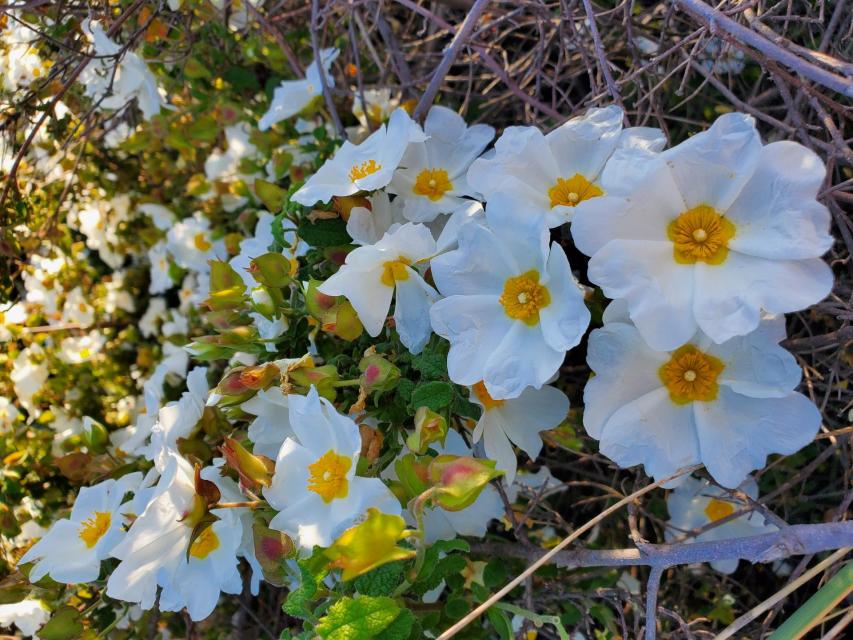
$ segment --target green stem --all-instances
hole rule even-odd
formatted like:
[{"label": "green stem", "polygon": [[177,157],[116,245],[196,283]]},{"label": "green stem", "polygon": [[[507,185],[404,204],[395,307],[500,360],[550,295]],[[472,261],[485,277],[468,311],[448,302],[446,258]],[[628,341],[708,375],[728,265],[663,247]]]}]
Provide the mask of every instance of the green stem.
[{"label": "green stem", "polygon": [[545,624],[550,624],[555,627],[560,640],[570,640],[570,636],[564,625],[558,616],[536,614],[536,613],[508,603],[496,602],[494,607],[525,618],[531,621],[536,627],[540,627]]},{"label": "green stem", "polygon": [[360,384],[360,378],[355,378],[357,379],[341,380],[332,383],[332,386],[337,388],[340,387],[352,386],[356,386]]}]

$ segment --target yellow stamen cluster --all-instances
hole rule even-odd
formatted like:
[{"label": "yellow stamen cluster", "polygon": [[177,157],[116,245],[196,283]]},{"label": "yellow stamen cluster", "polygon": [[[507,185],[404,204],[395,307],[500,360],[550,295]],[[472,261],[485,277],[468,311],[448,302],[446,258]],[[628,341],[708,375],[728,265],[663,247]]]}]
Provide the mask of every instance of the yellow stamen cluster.
[{"label": "yellow stamen cluster", "polygon": [[714,498],[710,500],[704,511],[711,522],[715,522],[731,515],[735,510],[734,505],[730,502]]},{"label": "yellow stamen cluster", "polygon": [[539,321],[539,311],[551,304],[550,294],[547,288],[539,283],[539,274],[537,270],[532,270],[517,276],[508,278],[505,283],[503,292],[499,299],[507,315],[514,320],[520,320],[531,326],[536,325]]},{"label": "yellow stamen cluster", "polygon": [[383,284],[390,287],[394,287],[396,282],[408,280],[409,276],[407,268],[411,262],[400,256],[397,260],[387,261],[383,263],[383,271],[380,279]]},{"label": "yellow stamen cluster", "polygon": [[718,391],[718,377],[725,367],[722,361],[712,355],[704,353],[692,345],[688,344],[681,347],[672,353],[670,360],[659,368],[659,376],[668,390],[672,401],[676,404],[685,404],[695,401],[710,401],[716,399]]},{"label": "yellow stamen cluster", "polygon": [[472,389],[476,397],[486,410],[489,410],[500,406],[504,404],[506,400],[495,399],[491,397],[483,381],[479,381],[472,386]]},{"label": "yellow stamen cluster", "polygon": [[674,260],[681,264],[693,264],[700,262],[716,265],[724,262],[728,252],[728,243],[735,235],[735,226],[713,208],[707,205],[700,205],[682,213],[668,225],[667,234],[674,246]]},{"label": "yellow stamen cluster", "polygon": [[83,521],[82,526],[79,530],[78,535],[84,542],[88,548],[93,548],[105,533],[109,530],[111,523],[111,512],[95,512],[93,516]]},{"label": "yellow stamen cluster", "polygon": [[453,189],[453,185],[449,178],[447,171],[443,169],[424,169],[417,175],[413,190],[415,194],[427,197],[432,201],[437,201],[441,199],[445,193]]},{"label": "yellow stamen cluster", "polygon": [[380,170],[382,166],[372,159],[364,161],[357,165],[353,165],[348,173],[351,183],[364,178]]},{"label": "yellow stamen cluster", "polygon": [[568,179],[558,178],[555,184],[549,189],[548,193],[551,207],[560,206],[575,206],[581,202],[589,199],[603,195],[603,190],[580,174],[577,173]]},{"label": "yellow stamen cluster", "polygon": [[324,502],[329,503],[336,499],[345,498],[348,494],[348,483],[347,474],[352,464],[352,459],[346,456],[339,455],[330,449],[315,462],[308,466],[309,473],[308,490],[317,493],[322,498]]},{"label": "yellow stamen cluster", "polygon": [[190,546],[189,555],[202,560],[219,547],[220,543],[217,535],[213,530],[212,526],[207,526],[195,539]]},{"label": "yellow stamen cluster", "polygon": [[207,252],[212,248],[212,244],[208,241],[203,233],[197,233],[194,238],[194,245],[199,251],[203,252]]}]

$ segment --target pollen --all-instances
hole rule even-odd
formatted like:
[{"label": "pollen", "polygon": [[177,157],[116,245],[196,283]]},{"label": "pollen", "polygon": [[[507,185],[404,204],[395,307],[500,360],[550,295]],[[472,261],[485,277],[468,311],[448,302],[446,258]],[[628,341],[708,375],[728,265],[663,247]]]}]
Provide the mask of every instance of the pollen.
[{"label": "pollen", "polygon": [[82,522],[82,526],[79,530],[78,535],[84,542],[89,549],[93,548],[109,529],[111,524],[111,512],[95,512],[91,517]]},{"label": "pollen", "polygon": [[195,248],[202,252],[207,252],[212,248],[212,244],[206,239],[204,233],[199,233],[194,236],[193,240]]},{"label": "pollen", "polygon": [[734,505],[730,502],[714,498],[710,500],[704,511],[711,522],[715,522],[731,515],[735,510]]},{"label": "pollen", "polygon": [[718,358],[702,352],[694,346],[687,344],[673,352],[670,360],[660,368],[659,375],[669,392],[671,400],[676,404],[682,405],[695,401],[710,401],[716,399],[718,391],[717,378],[724,368],[724,364]]},{"label": "pollen", "polygon": [[485,386],[484,381],[479,381],[472,386],[472,389],[476,397],[486,410],[489,410],[505,404],[505,400],[493,399]]},{"label": "pollen", "polygon": [[673,243],[674,259],[679,264],[693,264],[700,262],[716,265],[724,262],[728,252],[728,243],[735,235],[735,226],[713,208],[707,205],[700,205],[682,213],[668,225],[667,235]]},{"label": "pollen", "polygon": [[539,321],[540,310],[548,306],[551,302],[549,290],[539,283],[539,272],[535,269],[517,276],[508,278],[505,283],[503,292],[499,299],[507,315],[514,320],[520,320],[531,326],[536,325]]},{"label": "pollen", "polygon": [[308,490],[318,494],[326,504],[336,499],[345,498],[348,494],[348,484],[347,473],[352,465],[352,459],[346,456],[339,455],[330,449],[315,462],[308,466],[309,473]]},{"label": "pollen", "polygon": [[374,159],[370,159],[364,161],[357,165],[352,166],[349,172],[349,178],[351,182],[355,182],[368,176],[382,169],[382,165],[377,163]]},{"label": "pollen", "polygon": [[573,207],[583,201],[603,195],[603,190],[588,180],[580,174],[577,173],[568,179],[558,178],[555,184],[549,189],[548,193],[551,207],[560,206],[569,206]]},{"label": "pollen", "polygon": [[212,526],[208,526],[193,540],[188,554],[200,560],[205,558],[220,546],[220,542],[218,536],[213,530]]},{"label": "pollen", "polygon": [[380,279],[383,284],[389,287],[394,287],[396,282],[408,280],[409,276],[407,268],[411,262],[400,256],[397,260],[387,261],[383,263],[383,271]]},{"label": "pollen", "polygon": [[413,192],[418,195],[427,197],[434,202],[439,200],[443,197],[445,193],[453,189],[453,185],[449,178],[447,171],[443,169],[424,169],[418,174],[413,188]]}]

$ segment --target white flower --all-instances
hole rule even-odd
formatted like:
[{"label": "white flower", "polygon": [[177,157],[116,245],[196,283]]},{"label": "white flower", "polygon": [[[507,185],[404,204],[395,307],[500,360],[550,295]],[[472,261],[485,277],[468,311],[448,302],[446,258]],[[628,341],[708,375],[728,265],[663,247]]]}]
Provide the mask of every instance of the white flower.
[{"label": "white flower", "polygon": [[587,362],[596,375],[585,386],[584,424],[589,435],[600,440],[600,451],[622,467],[643,464],[649,476],[665,478],[684,466],[701,463],[721,486],[736,487],[752,469],[762,468],[769,453],[791,454],[810,443],[822,420],[819,411],[805,396],[793,391],[802,375],[794,357],[778,345],[785,332],[783,316],[766,318],[755,332],[717,345],[701,332],[673,351],[656,351],[647,346],[641,335],[617,306],[605,312],[605,325],[590,335]]},{"label": "white flower", "polygon": [[395,322],[402,343],[413,353],[420,353],[431,335],[428,310],[438,295],[413,266],[428,260],[436,251],[435,241],[428,228],[422,225],[409,223],[385,234],[376,245],[359,247],[347,255],[345,265],[318,288],[321,293],[332,296],[344,295],[350,301],[369,335],[376,337],[381,331],[390,308],[392,296],[396,289]]},{"label": "white flower", "polygon": [[154,460],[159,467],[160,461],[171,450],[177,450],[177,439],[188,437],[201,419],[203,414],[209,390],[206,367],[196,367],[187,375],[187,389],[177,401],[169,402],[159,410],[157,423],[152,427],[152,440],[151,445],[146,454],[148,458]]},{"label": "white flower", "polygon": [[170,264],[168,251],[166,242],[161,240],[148,250],[148,257],[150,265],[150,293],[155,294],[163,293],[174,286],[174,282],[170,274]]},{"label": "white flower", "polygon": [[301,548],[309,552],[314,545],[328,547],[336,537],[363,516],[368,508],[375,507],[386,513],[399,515],[401,511],[399,502],[379,478],[363,478],[355,475],[361,447],[359,429],[351,419],[338,413],[331,403],[318,395],[313,386],[307,396],[289,395],[288,400],[290,424],[298,439],[286,438],[278,454],[271,487],[264,490],[265,499],[279,512],[270,523],[270,527],[290,534]]},{"label": "white flower", "polygon": [[387,125],[382,125],[361,144],[354,145],[348,141],[293,195],[293,200],[305,206],[312,206],[318,201],[326,203],[334,196],[346,196],[362,191],[373,191],[386,186],[391,180],[409,143],[423,141],[426,137],[419,125],[413,121],[403,109],[398,108],[392,115]]},{"label": "white flower", "polygon": [[162,475],[146,506],[112,554],[121,561],[108,580],[107,593],[110,597],[139,604],[144,610],[154,606],[158,586],[162,587],[159,602],[160,610],[175,611],[185,607],[193,620],[205,619],[215,608],[221,591],[237,595],[242,589],[242,581],[239,575],[237,554],[242,538],[242,528],[232,509],[215,509],[211,513],[219,518],[190,543],[194,524],[187,516],[192,511],[195,495],[192,466],[173,452],[169,452],[165,457]]},{"label": "white flower", "polygon": [[57,457],[63,453],[62,444],[68,439],[76,435],[83,433],[83,422],[77,417],[73,416],[63,408],[58,406],[51,406],[50,411],[53,416],[53,420],[49,426],[56,432],[52,444],[52,454]]},{"label": "white flower", "polygon": [[362,92],[356,91],[353,100],[352,113],[359,122],[359,126],[347,128],[348,137],[355,142],[363,140],[370,132],[372,128],[376,128],[388,120],[392,112],[401,105],[399,98],[393,97],[390,89],[365,88],[363,92],[364,102],[362,102]]},{"label": "white flower", "polygon": [[126,272],[122,270],[117,270],[112,273],[108,280],[106,278],[103,283],[106,291],[102,301],[103,311],[109,314],[113,314],[119,309],[132,314],[135,310],[135,304],[134,299],[127,287],[125,282]]},{"label": "white flower", "polygon": [[97,331],[92,331],[85,335],[74,337],[70,336],[63,339],[60,344],[60,348],[59,357],[64,361],[71,364],[80,364],[88,361],[100,353],[106,343],[106,337]]},{"label": "white flower", "polygon": [[288,407],[288,398],[279,387],[274,386],[265,390],[261,390],[252,398],[240,405],[242,410],[255,416],[248,430],[248,436],[254,444],[253,452],[275,459],[285,439],[297,437],[290,425]]},{"label": "white flower", "polygon": [[257,153],[257,147],[250,141],[251,129],[247,123],[242,121],[225,128],[226,150],[222,151],[216,150],[209,155],[205,162],[205,174],[208,181],[239,179],[244,176],[240,171],[240,165],[243,159],[254,157]]},{"label": "white flower", "polygon": [[[754,511],[708,529],[697,535],[687,535],[692,531],[701,529],[746,507],[745,503],[731,496],[728,492],[705,481],[690,476],[667,496],[667,506],[670,516],[665,532],[666,541],[671,542],[683,539],[686,535],[690,542],[710,542],[742,537],[748,537],[777,531],[778,527],[770,523],[765,524],[764,517]],[[740,560],[734,558],[710,562],[711,566],[719,572],[729,574],[735,571]],[[750,476],[737,488],[755,501],[758,497],[758,487],[755,479]]]},{"label": "white flower", "polygon": [[578,248],[591,257],[587,275],[610,297],[627,299],[630,315],[645,340],[657,349],[672,349],[688,341],[699,328],[718,344],[756,329],[762,310],[776,314],[794,311],[818,302],[832,290],[832,272],[820,258],[834,242],[828,232],[830,213],[814,199],[825,177],[825,166],[814,153],[794,142],[776,142],[763,147],[751,117],[735,113],[721,116],[710,129],[659,155],[627,197],[599,197],[573,219],[572,233]]},{"label": "white flower", "polygon": [[534,461],[541,451],[542,441],[539,432],[556,427],[565,419],[569,408],[569,398],[560,390],[550,386],[539,388],[528,387],[516,398],[505,400],[496,400],[490,396],[482,381],[471,386],[471,400],[482,407],[483,412],[473,432],[473,442],[483,441],[485,457],[497,461],[496,468],[505,471],[506,483],[512,484],[516,474],[517,460],[512,444],[516,445]]},{"label": "white flower", "polygon": [[193,216],[184,219],[171,227],[167,234],[167,247],[179,266],[199,272],[209,272],[208,261],[225,258],[224,244],[220,241],[213,241],[209,220],[199,212]]},{"label": "white flower", "polygon": [[22,24],[16,12],[8,12],[8,29],[3,32],[1,40],[5,48],[1,58],[4,70],[3,82],[12,93],[27,87],[37,79],[46,78],[52,64],[49,60],[42,60],[33,44],[38,42],[40,38],[37,26],[29,27]]},{"label": "white flower", "polygon": [[68,518],[59,520],[53,524],[47,534],[27,551],[18,564],[35,563],[29,575],[31,582],[37,582],[46,574],[59,583],[72,583],[91,582],[97,579],[100,573],[102,561],[107,558],[123,536],[123,513],[127,510],[123,500],[125,494],[135,491],[142,481],[142,473],[134,472],[117,480],[109,479],[91,487],[81,487]]},{"label": "white flower", "polygon": [[34,599],[26,599],[19,602],[8,604],[0,604],[0,627],[6,627],[17,626],[24,636],[36,637],[36,632],[50,619],[50,612],[44,602]]},{"label": "white flower", "polygon": [[432,259],[432,274],[440,292],[447,297],[431,306],[430,314],[433,330],[451,342],[448,358],[448,372],[454,382],[470,386],[482,380],[491,397],[499,399],[518,397],[527,385],[539,388],[557,372],[567,350],[578,344],[589,323],[590,315],[584,303],[581,291],[574,279],[564,251],[558,244],[549,245],[546,231],[514,223],[507,220],[491,229],[473,220],[460,228],[458,240],[459,248]]},{"label": "white flower", "polygon": [[167,231],[176,221],[176,216],[171,210],[164,206],[156,203],[141,203],[136,207],[139,211],[149,216],[156,228],[162,231]]},{"label": "white flower", "polygon": [[4,309],[0,310],[0,342],[6,342],[12,339],[13,333],[7,328],[14,325],[22,325],[27,321],[28,313],[25,304],[21,302],[18,302],[9,306]]},{"label": "white flower", "polygon": [[63,307],[63,322],[78,325],[85,328],[94,322],[94,309],[86,300],[81,288],[78,286],[67,293]]},{"label": "white flower", "polygon": [[468,173],[468,184],[484,195],[489,204],[496,197],[507,198],[516,210],[516,216],[553,227],[566,223],[591,200],[609,191],[609,185],[602,182],[602,172],[608,159],[619,146],[625,149],[637,148],[642,152],[661,149],[665,141],[660,130],[644,128],[622,129],[623,112],[619,107],[611,106],[603,109],[592,108],[582,117],[573,118],[546,135],[535,127],[508,127],[496,142],[494,152],[474,161]]},{"label": "white flower", "polygon": [[15,422],[19,414],[18,409],[6,397],[0,396],[0,433],[10,428]]},{"label": "white flower", "polygon": [[49,375],[48,367],[44,360],[45,356],[44,351],[36,342],[21,351],[13,362],[10,377],[18,404],[26,409],[32,417],[38,415],[38,409],[32,402],[33,398],[40,390]]},{"label": "white flower", "polygon": [[128,51],[118,60],[122,47],[110,40],[100,23],[86,19],[82,24],[82,30],[94,45],[95,54],[102,57],[91,60],[79,77],[87,96],[100,101],[100,107],[107,109],[119,109],[135,98],[144,118],[148,120],[159,112],[164,103],[156,80],[142,59],[135,53]]},{"label": "white flower", "polygon": [[[149,338],[158,334],[158,323],[166,317],[167,311],[165,298],[161,297],[151,297],[145,312],[139,320],[138,326],[143,336]],[[152,284],[152,293],[154,292]]]},{"label": "white flower", "polygon": [[320,72],[321,63],[328,88],[334,87],[334,77],[329,71],[333,62],[339,54],[339,50],[334,47],[320,51],[320,62],[315,60],[306,68],[306,78],[295,80],[285,80],[275,89],[272,101],[268,110],[258,122],[259,131],[266,131],[274,124],[298,114],[311,104],[317,97],[322,96],[322,86]]},{"label": "white flower", "polygon": [[148,380],[144,382],[143,387],[146,393],[146,398],[149,391],[158,401],[158,407],[163,394],[163,386],[166,380],[179,381],[185,377],[189,361],[189,354],[182,348],[169,342],[164,342],[162,358],[155,368]]},{"label": "white flower", "polygon": [[455,112],[445,107],[432,106],[425,121],[424,130],[428,138],[424,141],[409,145],[389,186],[389,191],[403,198],[403,215],[412,222],[428,222],[434,220],[438,214],[448,214],[465,204],[464,196],[474,196],[476,192],[469,187],[466,177],[470,165],[482,152],[494,137],[495,132],[492,127],[480,124],[468,127],[464,119]]}]

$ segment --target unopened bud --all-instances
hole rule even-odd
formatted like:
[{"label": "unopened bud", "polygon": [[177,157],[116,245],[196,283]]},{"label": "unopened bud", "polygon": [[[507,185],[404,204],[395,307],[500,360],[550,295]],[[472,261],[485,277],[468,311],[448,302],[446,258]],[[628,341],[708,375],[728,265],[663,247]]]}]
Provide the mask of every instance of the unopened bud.
[{"label": "unopened bud", "polygon": [[448,511],[459,511],[471,505],[478,497],[488,483],[493,479],[504,473],[495,469],[496,462],[492,460],[484,460],[466,456],[457,456],[445,454],[436,457],[430,462],[428,472],[430,482],[439,489],[433,496],[434,503]]}]

